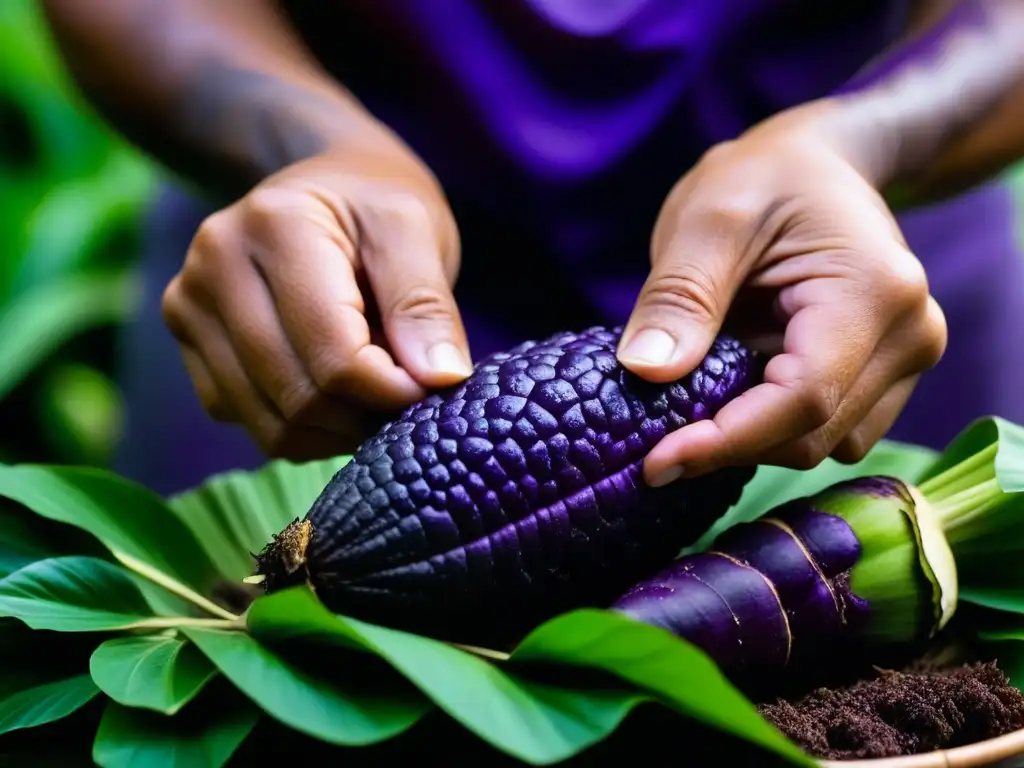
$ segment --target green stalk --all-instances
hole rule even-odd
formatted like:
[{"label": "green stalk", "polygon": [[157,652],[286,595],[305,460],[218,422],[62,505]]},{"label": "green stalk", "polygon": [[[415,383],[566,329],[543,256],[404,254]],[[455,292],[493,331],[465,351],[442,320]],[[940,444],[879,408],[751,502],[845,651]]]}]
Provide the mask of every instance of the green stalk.
[{"label": "green stalk", "polygon": [[126,568],[200,608],[223,621],[234,622],[240,620],[238,616],[222,608],[193,590],[159,570],[123,552],[113,551],[115,558]]},{"label": "green stalk", "polygon": [[120,629],[133,631],[142,630],[172,630],[182,628],[192,628],[215,629],[235,631],[245,631],[246,627],[244,620],[240,618],[234,620],[216,619],[206,619],[187,617],[152,617],[125,625]]},{"label": "green stalk", "polygon": [[998,525],[998,517],[991,514],[1005,505],[1011,496],[1003,491],[997,478],[995,461],[998,450],[998,443],[994,443],[919,485],[917,489],[935,512],[946,538],[954,549],[959,545],[988,534]]}]

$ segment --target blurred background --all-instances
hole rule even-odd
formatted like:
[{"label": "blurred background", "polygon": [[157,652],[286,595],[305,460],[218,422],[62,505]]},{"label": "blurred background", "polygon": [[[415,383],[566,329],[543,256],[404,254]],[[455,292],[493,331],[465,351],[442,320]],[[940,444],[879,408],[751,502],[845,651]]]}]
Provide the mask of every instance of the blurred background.
[{"label": "blurred background", "polygon": [[[35,0],[0,0],[0,462],[33,461],[108,466],[122,425],[122,406],[114,371],[120,326],[132,317],[137,305],[138,287],[133,268],[139,246],[142,215],[162,170],[110,130],[78,95],[55,51]],[[1011,172],[1018,202],[1024,206],[1024,166]]]},{"label": "blurred background", "polygon": [[1,0],[0,5],[0,461],[40,461],[107,466],[121,425],[121,405],[113,371],[119,325],[135,311],[133,265],[138,249],[141,213],[153,191],[159,168],[112,132],[81,99],[65,73],[35,0]]}]

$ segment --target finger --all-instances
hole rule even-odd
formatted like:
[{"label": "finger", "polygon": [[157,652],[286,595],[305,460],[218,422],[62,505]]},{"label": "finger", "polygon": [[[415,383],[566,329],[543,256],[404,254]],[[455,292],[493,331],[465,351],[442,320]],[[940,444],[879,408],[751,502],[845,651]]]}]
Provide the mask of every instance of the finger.
[{"label": "finger", "polygon": [[238,413],[224,397],[206,366],[200,354],[192,347],[185,345],[181,345],[180,350],[184,365],[193,383],[193,386],[204,409],[214,421],[229,423],[236,423],[240,420]]},{"label": "finger", "polygon": [[684,376],[696,368],[706,355],[721,327],[733,298],[745,275],[744,254],[748,249],[750,232],[743,218],[727,214],[694,210],[669,222],[659,221],[652,247],[652,270],[642,288],[619,345],[618,357],[623,366],[651,382],[669,382]]},{"label": "finger", "polygon": [[268,287],[285,332],[312,381],[321,391],[350,397],[366,407],[387,411],[397,410],[425,396],[425,390],[381,348],[371,343],[369,326],[363,314],[363,299],[358,289],[352,264],[344,249],[353,247],[344,241],[337,221],[327,207],[312,209],[304,194],[297,202],[290,191],[269,190],[248,200],[246,214],[252,257]]},{"label": "finger", "polygon": [[816,466],[829,455],[845,463],[856,463],[888,431],[911,395],[922,372],[929,369],[941,358],[946,342],[945,319],[937,302],[929,296],[925,310],[916,321],[899,321],[854,385],[832,419],[821,428],[764,454],[759,462],[805,470]]},{"label": "finger", "polygon": [[861,375],[857,378],[848,395],[839,406],[831,419],[819,428],[790,441],[784,442],[760,455],[758,463],[804,470],[814,468],[827,457],[833,454],[839,444],[861,425],[884,399],[891,396],[892,389],[916,374],[919,368],[911,363],[895,349],[888,347],[875,356]]},{"label": "finger", "polygon": [[884,330],[877,315],[846,291],[839,290],[832,279],[808,281],[783,292],[783,301],[793,313],[786,332],[783,353],[769,360],[762,382],[728,403],[711,419],[697,422],[666,436],[646,457],[644,471],[649,484],[659,485],[682,468],[687,474],[732,463],[749,463],[779,445],[828,424],[876,350]]},{"label": "finger", "polygon": [[325,394],[314,384],[291,345],[282,325],[266,284],[245,255],[239,255],[237,265],[224,273],[211,275],[223,288],[215,293],[218,312],[232,346],[246,375],[261,395],[272,403],[279,415],[291,424],[304,425],[349,436],[358,429],[359,417],[355,411],[330,395]]},{"label": "finger", "polygon": [[421,202],[403,199],[392,207],[372,209],[361,213],[359,246],[362,261],[380,313],[381,322],[394,353],[401,364],[419,381],[429,387],[447,386],[461,381],[472,373],[471,358],[465,331],[456,305],[432,220]]},{"label": "finger", "polygon": [[190,360],[186,364],[205,372],[217,393],[213,398],[227,404],[233,416],[232,421],[238,421],[267,456],[285,458],[295,461],[304,461],[338,455],[351,449],[353,437],[314,428],[290,426],[269,401],[263,397],[248,377],[225,333],[211,328],[209,323],[199,351],[189,353]]},{"label": "finger", "polygon": [[842,463],[853,464],[863,460],[878,441],[884,438],[899,417],[914,391],[920,376],[915,374],[898,382],[884,395],[862,421],[840,441],[832,453],[832,457]]}]

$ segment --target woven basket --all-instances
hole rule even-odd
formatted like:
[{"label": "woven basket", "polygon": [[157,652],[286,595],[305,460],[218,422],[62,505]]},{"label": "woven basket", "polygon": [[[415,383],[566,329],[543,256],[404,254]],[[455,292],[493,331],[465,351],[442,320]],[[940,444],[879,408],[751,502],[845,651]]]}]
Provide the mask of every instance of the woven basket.
[{"label": "woven basket", "polygon": [[822,768],[1003,768],[1020,768],[1024,762],[1016,762],[1000,763],[1011,758],[1024,756],[1024,730],[1019,730],[996,738],[957,748],[916,755],[881,759],[846,761],[819,761]]}]

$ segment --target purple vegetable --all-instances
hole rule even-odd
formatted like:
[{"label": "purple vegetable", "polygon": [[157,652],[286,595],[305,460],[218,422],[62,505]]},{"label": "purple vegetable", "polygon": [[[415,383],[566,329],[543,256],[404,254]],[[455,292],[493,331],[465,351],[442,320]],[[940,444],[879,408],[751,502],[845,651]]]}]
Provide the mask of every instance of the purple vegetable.
[{"label": "purple vegetable", "polygon": [[844,641],[857,648],[913,646],[927,640],[949,620],[956,606],[956,571],[949,546],[941,531],[942,517],[917,489],[892,477],[872,476],[841,482],[815,495],[785,503],[756,520],[726,529],[711,545],[708,551],[683,557],[636,585],[614,602],[613,609],[668,630],[700,647],[736,682],[776,680],[793,670],[812,671],[823,663],[838,666]]},{"label": "purple vegetable", "polygon": [[481,360],[467,382],[412,406],[359,448],[352,461],[338,472],[302,521],[296,520],[256,558],[268,592],[306,581],[331,610],[366,620],[463,642],[508,644],[548,617],[572,607],[606,605],[631,583],[667,563],[737,500],[754,469],[734,469],[656,489],[644,485],[641,469],[643,458],[665,434],[693,421],[707,418],[754,383],[758,374],[752,355],[733,339],[720,337],[698,369],[675,384],[652,385],[625,371],[614,356],[620,329],[591,328],[581,333],[563,332]]}]

